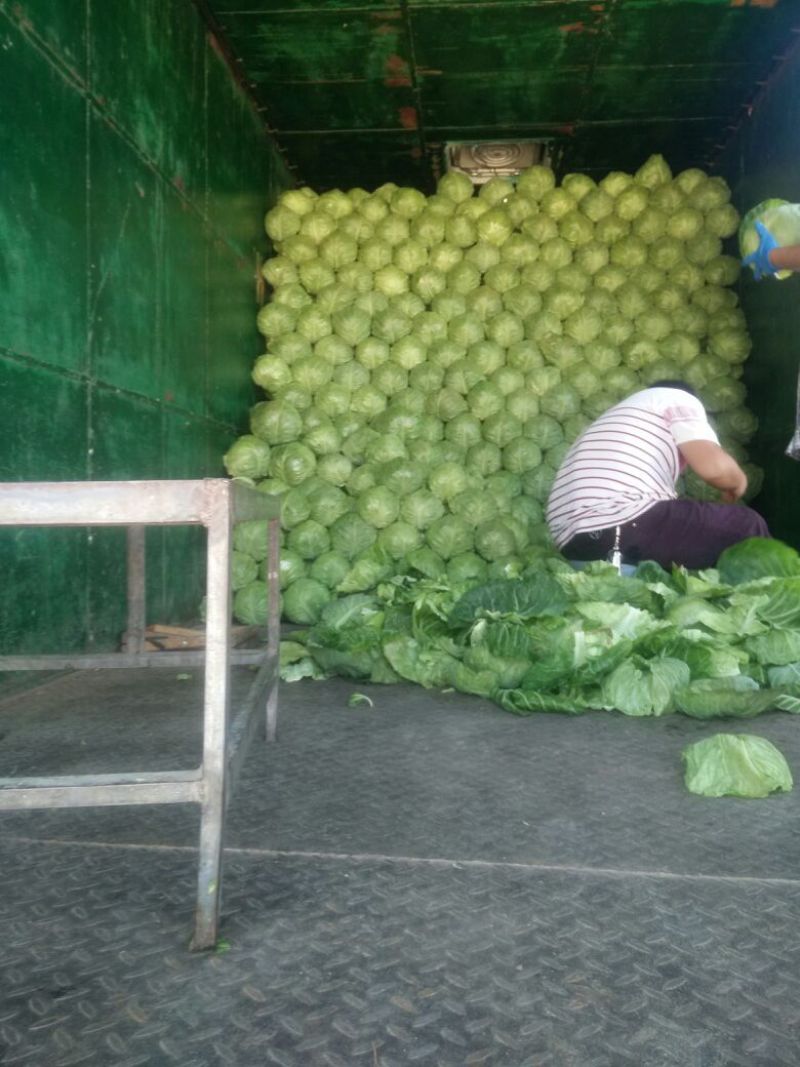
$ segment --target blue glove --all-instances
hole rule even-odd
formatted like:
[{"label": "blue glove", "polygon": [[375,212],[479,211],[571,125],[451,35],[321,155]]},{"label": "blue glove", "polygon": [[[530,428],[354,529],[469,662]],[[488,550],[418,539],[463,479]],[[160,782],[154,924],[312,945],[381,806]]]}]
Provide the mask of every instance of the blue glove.
[{"label": "blue glove", "polygon": [[763,276],[776,274],[778,269],[773,266],[769,259],[769,253],[779,246],[776,240],[762,222],[756,221],[755,226],[760,238],[760,242],[756,251],[745,257],[742,261],[742,266],[753,266],[755,280],[760,280]]}]

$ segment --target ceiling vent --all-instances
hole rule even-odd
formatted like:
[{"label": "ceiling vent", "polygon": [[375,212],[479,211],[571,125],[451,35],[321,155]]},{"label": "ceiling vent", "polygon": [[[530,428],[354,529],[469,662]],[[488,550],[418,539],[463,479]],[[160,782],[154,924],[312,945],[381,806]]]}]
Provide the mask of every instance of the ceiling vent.
[{"label": "ceiling vent", "polygon": [[514,178],[523,170],[536,164],[550,165],[547,143],[540,141],[509,141],[507,142],[448,142],[445,150],[447,170],[455,170],[466,174],[475,185],[483,185],[493,177]]}]

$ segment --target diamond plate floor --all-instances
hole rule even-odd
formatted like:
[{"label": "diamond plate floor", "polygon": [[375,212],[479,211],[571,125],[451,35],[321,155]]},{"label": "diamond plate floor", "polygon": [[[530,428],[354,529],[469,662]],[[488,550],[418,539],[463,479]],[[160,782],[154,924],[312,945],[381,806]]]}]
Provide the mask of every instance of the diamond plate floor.
[{"label": "diamond plate floor", "polygon": [[[329,1067],[625,1067],[720,1067],[800,1064],[800,792],[760,802],[694,799],[682,787],[679,757],[685,743],[725,728],[758,733],[776,742],[800,775],[800,722],[788,716],[768,715],[739,727],[673,718],[640,722],[610,715],[516,719],[479,700],[407,687],[368,687],[375,708],[346,706],[354,685],[339,681],[283,687],[277,745],[253,745],[230,815],[222,934],[225,951],[199,957],[186,952],[193,904],[198,813],[184,806],[19,813],[0,816],[0,1063],[39,1067],[230,1064]],[[0,703],[0,775],[192,766],[199,751],[199,673],[111,671],[71,675]],[[237,671],[236,692],[243,692],[250,674]]]}]

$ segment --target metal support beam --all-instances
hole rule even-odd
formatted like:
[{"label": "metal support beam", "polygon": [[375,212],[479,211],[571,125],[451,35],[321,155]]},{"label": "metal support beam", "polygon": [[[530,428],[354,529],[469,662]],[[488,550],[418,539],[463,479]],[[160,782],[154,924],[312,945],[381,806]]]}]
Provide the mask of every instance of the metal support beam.
[{"label": "metal support beam", "polygon": [[[210,948],[216,943],[221,899],[224,822],[227,802],[256,722],[254,711],[267,688],[267,737],[275,737],[279,656],[279,501],[236,481],[211,479],[196,481],[49,483],[0,483],[0,526],[127,526],[127,627],[121,653],[96,654],[0,656],[0,671],[80,668],[205,666],[202,767],[198,770],[0,779],[0,810],[194,802],[201,806],[200,849],[193,949]],[[203,524],[208,529],[205,651],[145,652],[145,525]],[[231,649],[231,559],[233,526],[238,520],[265,519],[268,530],[268,649]],[[233,663],[261,665],[228,742],[230,668]]]}]

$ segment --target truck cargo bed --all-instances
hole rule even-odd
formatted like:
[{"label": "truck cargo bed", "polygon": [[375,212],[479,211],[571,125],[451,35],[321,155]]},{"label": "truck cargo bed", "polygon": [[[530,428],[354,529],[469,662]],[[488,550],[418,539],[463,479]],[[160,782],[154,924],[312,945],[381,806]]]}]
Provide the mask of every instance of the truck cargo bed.
[{"label": "truck cargo bed", "polygon": [[[763,801],[705,800],[685,792],[679,755],[686,743],[720,731],[757,733],[777,743],[795,771],[800,764],[800,735],[793,717],[770,713],[749,724],[703,723],[677,716],[637,721],[609,714],[515,718],[480,700],[408,686],[376,687],[338,680],[284,686],[278,744],[252,747],[230,813],[221,942],[216,953],[199,956],[186,952],[193,899],[197,818],[193,808],[79,810],[5,815],[0,823],[0,861],[3,865],[0,1060],[3,1064],[242,1064],[408,1067],[412,1064],[604,1067],[793,1064],[797,1063],[800,900],[798,792]],[[74,673],[0,704],[0,774],[70,773],[194,763],[199,753],[200,675],[167,670]],[[355,691],[368,694],[375,705],[347,706]],[[249,671],[236,670],[239,696],[247,689]]]}]

